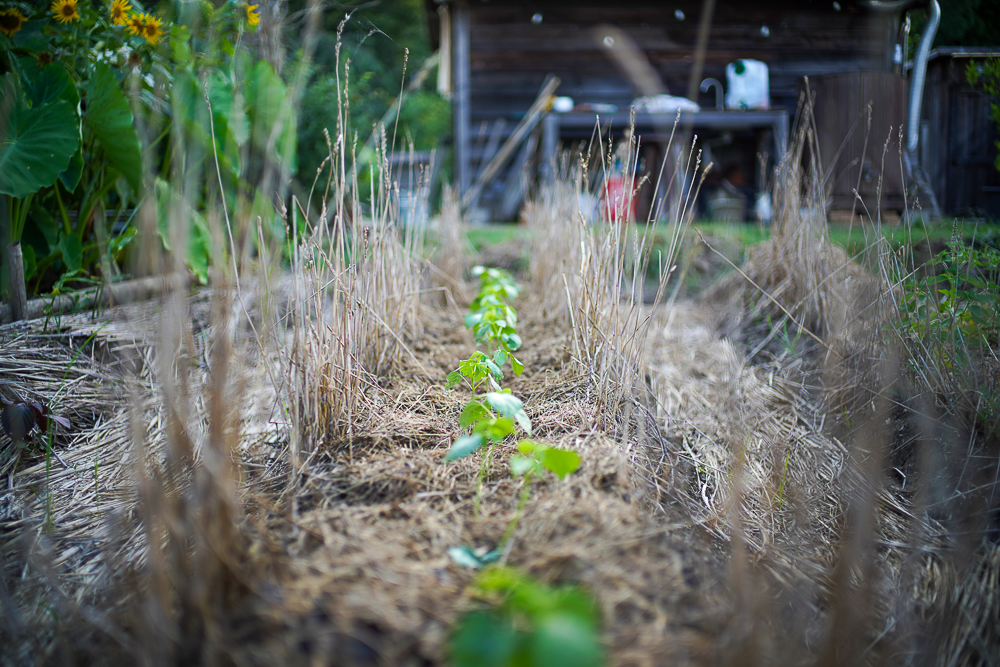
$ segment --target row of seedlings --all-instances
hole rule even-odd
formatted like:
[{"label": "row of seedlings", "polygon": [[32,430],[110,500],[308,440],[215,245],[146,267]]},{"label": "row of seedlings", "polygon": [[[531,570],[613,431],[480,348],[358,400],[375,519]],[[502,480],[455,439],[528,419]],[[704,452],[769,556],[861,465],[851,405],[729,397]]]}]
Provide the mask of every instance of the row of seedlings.
[{"label": "row of seedlings", "polygon": [[[451,662],[458,667],[490,664],[507,667],[519,664],[528,667],[597,667],[604,663],[597,602],[585,591],[572,585],[552,589],[511,567],[493,565],[479,573],[469,592],[479,603],[460,617],[448,644]],[[517,425],[530,436],[532,427],[521,400],[501,385],[506,364],[518,377],[525,368],[514,354],[523,342],[516,330],[517,313],[510,303],[518,296],[520,289],[507,271],[476,266],[472,274],[480,278],[480,290],[464,321],[484,351],[478,350],[448,375],[448,389],[464,381],[473,392],[460,417],[460,426],[468,432],[456,439],[446,456],[446,461],[462,458],[487,445],[479,471],[474,512],[478,515],[483,479],[490,465],[494,448],[514,432]],[[524,480],[517,508],[498,546],[490,551],[463,546],[453,547],[447,552],[457,564],[478,569],[506,558],[512,536],[528,500],[532,478],[548,470],[561,479],[575,471],[581,465],[578,453],[522,438],[517,445],[520,455],[510,458],[510,473]]]},{"label": "row of seedlings", "polygon": [[[471,272],[480,279],[480,289],[464,319],[466,327],[471,330],[478,346],[485,347],[486,351],[478,349],[447,376],[447,389],[464,382],[471,390],[472,396],[459,417],[460,428],[468,431],[454,441],[445,458],[447,462],[470,455],[486,444],[487,450],[479,469],[474,513],[478,516],[483,480],[490,467],[495,447],[514,433],[517,425],[530,437],[532,431],[531,422],[524,410],[522,401],[501,385],[504,378],[504,367],[508,365],[515,375],[520,376],[525,367],[514,354],[522,346],[522,340],[516,329],[518,313],[509,303],[519,296],[520,289],[509,273],[501,269],[476,266]],[[517,445],[520,455],[512,457],[509,462],[511,475],[524,478],[518,509],[498,548],[488,554],[496,561],[513,533],[528,498],[532,477],[548,470],[562,479],[580,466],[580,458],[576,452],[553,447],[528,439],[520,439]],[[479,563],[469,565],[482,566],[484,557],[476,557]]]}]

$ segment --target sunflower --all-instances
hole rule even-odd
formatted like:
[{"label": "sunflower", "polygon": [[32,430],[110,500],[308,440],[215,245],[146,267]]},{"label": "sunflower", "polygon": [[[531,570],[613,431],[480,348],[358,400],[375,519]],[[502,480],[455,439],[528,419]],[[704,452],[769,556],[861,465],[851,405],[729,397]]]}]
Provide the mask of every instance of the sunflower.
[{"label": "sunflower", "polygon": [[249,5],[249,4],[245,6],[247,16],[248,24],[251,26],[257,26],[260,22],[260,16],[258,12],[258,5]]},{"label": "sunflower", "polygon": [[53,14],[56,20],[64,24],[80,19],[80,15],[77,11],[77,6],[78,0],[54,0],[51,5],[50,10]]},{"label": "sunflower", "polygon": [[156,46],[165,33],[161,27],[162,21],[160,18],[147,14],[143,14],[143,30],[142,35],[151,46]]},{"label": "sunflower", "polygon": [[128,25],[129,21],[128,12],[132,9],[127,0],[114,0],[109,11],[109,17],[114,25]]},{"label": "sunflower", "polygon": [[23,23],[27,18],[17,9],[9,9],[0,11],[0,32],[12,38],[14,34],[20,30]]},{"label": "sunflower", "polygon": [[144,15],[139,13],[131,13],[128,17],[125,24],[130,35],[139,36],[143,35],[145,27]]}]

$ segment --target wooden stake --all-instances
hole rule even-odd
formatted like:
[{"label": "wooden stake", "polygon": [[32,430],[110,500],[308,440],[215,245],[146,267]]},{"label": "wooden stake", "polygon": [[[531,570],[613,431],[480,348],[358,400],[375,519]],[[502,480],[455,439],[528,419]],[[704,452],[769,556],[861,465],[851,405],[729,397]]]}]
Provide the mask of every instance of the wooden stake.
[{"label": "wooden stake", "polygon": [[24,319],[27,305],[26,290],[23,263],[23,259],[20,242],[7,244],[7,253],[10,281],[11,308],[12,320],[17,321]]}]

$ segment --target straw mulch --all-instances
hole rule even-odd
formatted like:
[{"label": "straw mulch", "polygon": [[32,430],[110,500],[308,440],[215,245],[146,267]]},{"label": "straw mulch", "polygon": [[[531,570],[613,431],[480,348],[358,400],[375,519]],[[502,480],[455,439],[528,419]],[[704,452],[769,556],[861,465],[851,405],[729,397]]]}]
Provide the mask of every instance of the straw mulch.
[{"label": "straw mulch", "polygon": [[[310,450],[297,473],[288,467],[289,432],[279,388],[244,330],[229,331],[235,355],[224,396],[236,431],[230,477],[199,476],[200,465],[213,469],[211,412],[213,348],[207,297],[187,306],[194,328],[177,349],[162,352],[156,305],[64,318],[55,332],[38,321],[0,329],[0,380],[73,420],[70,431],[57,433],[52,446],[64,463],[32,450],[15,466],[0,505],[2,588],[4,662],[12,665],[69,658],[109,664],[172,661],[247,664],[423,665],[444,663],[449,629],[470,601],[466,587],[476,574],[453,563],[445,553],[451,546],[495,547],[514,513],[520,484],[505,471],[512,446],[498,450],[483,490],[480,515],[474,513],[478,456],[444,463],[466,393],[443,390],[443,375],[474,348],[455,312],[427,310],[421,316],[424,333],[389,375],[366,387],[355,435]],[[584,466],[565,481],[537,480],[506,560],[546,582],[577,582],[593,592],[603,613],[603,639],[613,665],[813,663],[831,655],[851,655],[854,663],[975,664],[997,646],[999,552],[994,544],[962,560],[938,523],[913,518],[912,498],[897,487],[871,486],[860,447],[831,435],[800,355],[763,364],[749,364],[746,347],[718,334],[716,312],[687,302],[659,314],[648,354],[648,395],[623,406],[613,420],[597,414],[595,387],[574,371],[565,331],[551,330],[529,301],[520,305],[526,374],[509,385],[523,399],[538,439],[580,452]],[[189,463],[178,464],[163,387],[166,372],[185,377],[183,425],[192,446]],[[164,546],[149,550],[150,533]]]}]

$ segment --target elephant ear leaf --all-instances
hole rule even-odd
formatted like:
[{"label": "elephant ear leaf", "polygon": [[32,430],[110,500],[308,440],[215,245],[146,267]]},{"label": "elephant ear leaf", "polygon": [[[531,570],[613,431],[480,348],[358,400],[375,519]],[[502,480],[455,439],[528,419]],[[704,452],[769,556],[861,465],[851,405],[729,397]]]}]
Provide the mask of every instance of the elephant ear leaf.
[{"label": "elephant ear leaf", "polygon": [[52,184],[69,165],[80,144],[79,119],[77,109],[66,100],[57,99],[29,108],[16,76],[10,72],[0,79],[0,193],[22,198]]},{"label": "elephant ear leaf", "polygon": [[110,67],[103,63],[96,63],[93,68],[89,82],[87,111],[84,119],[90,129],[103,149],[110,164],[124,175],[135,194],[140,191],[142,183],[142,153],[138,135],[133,123],[133,115],[127,99],[121,90]]},{"label": "elephant ear leaf", "polygon": [[[77,125],[79,130],[80,97],[75,83],[65,68],[56,62],[35,71],[29,88],[32,105],[36,108],[55,101],[63,100],[71,104],[75,110],[77,118]],[[60,174],[59,178],[68,191],[74,191],[81,177],[83,168],[82,141],[82,136],[79,141],[80,145],[74,153],[67,168]]]}]

